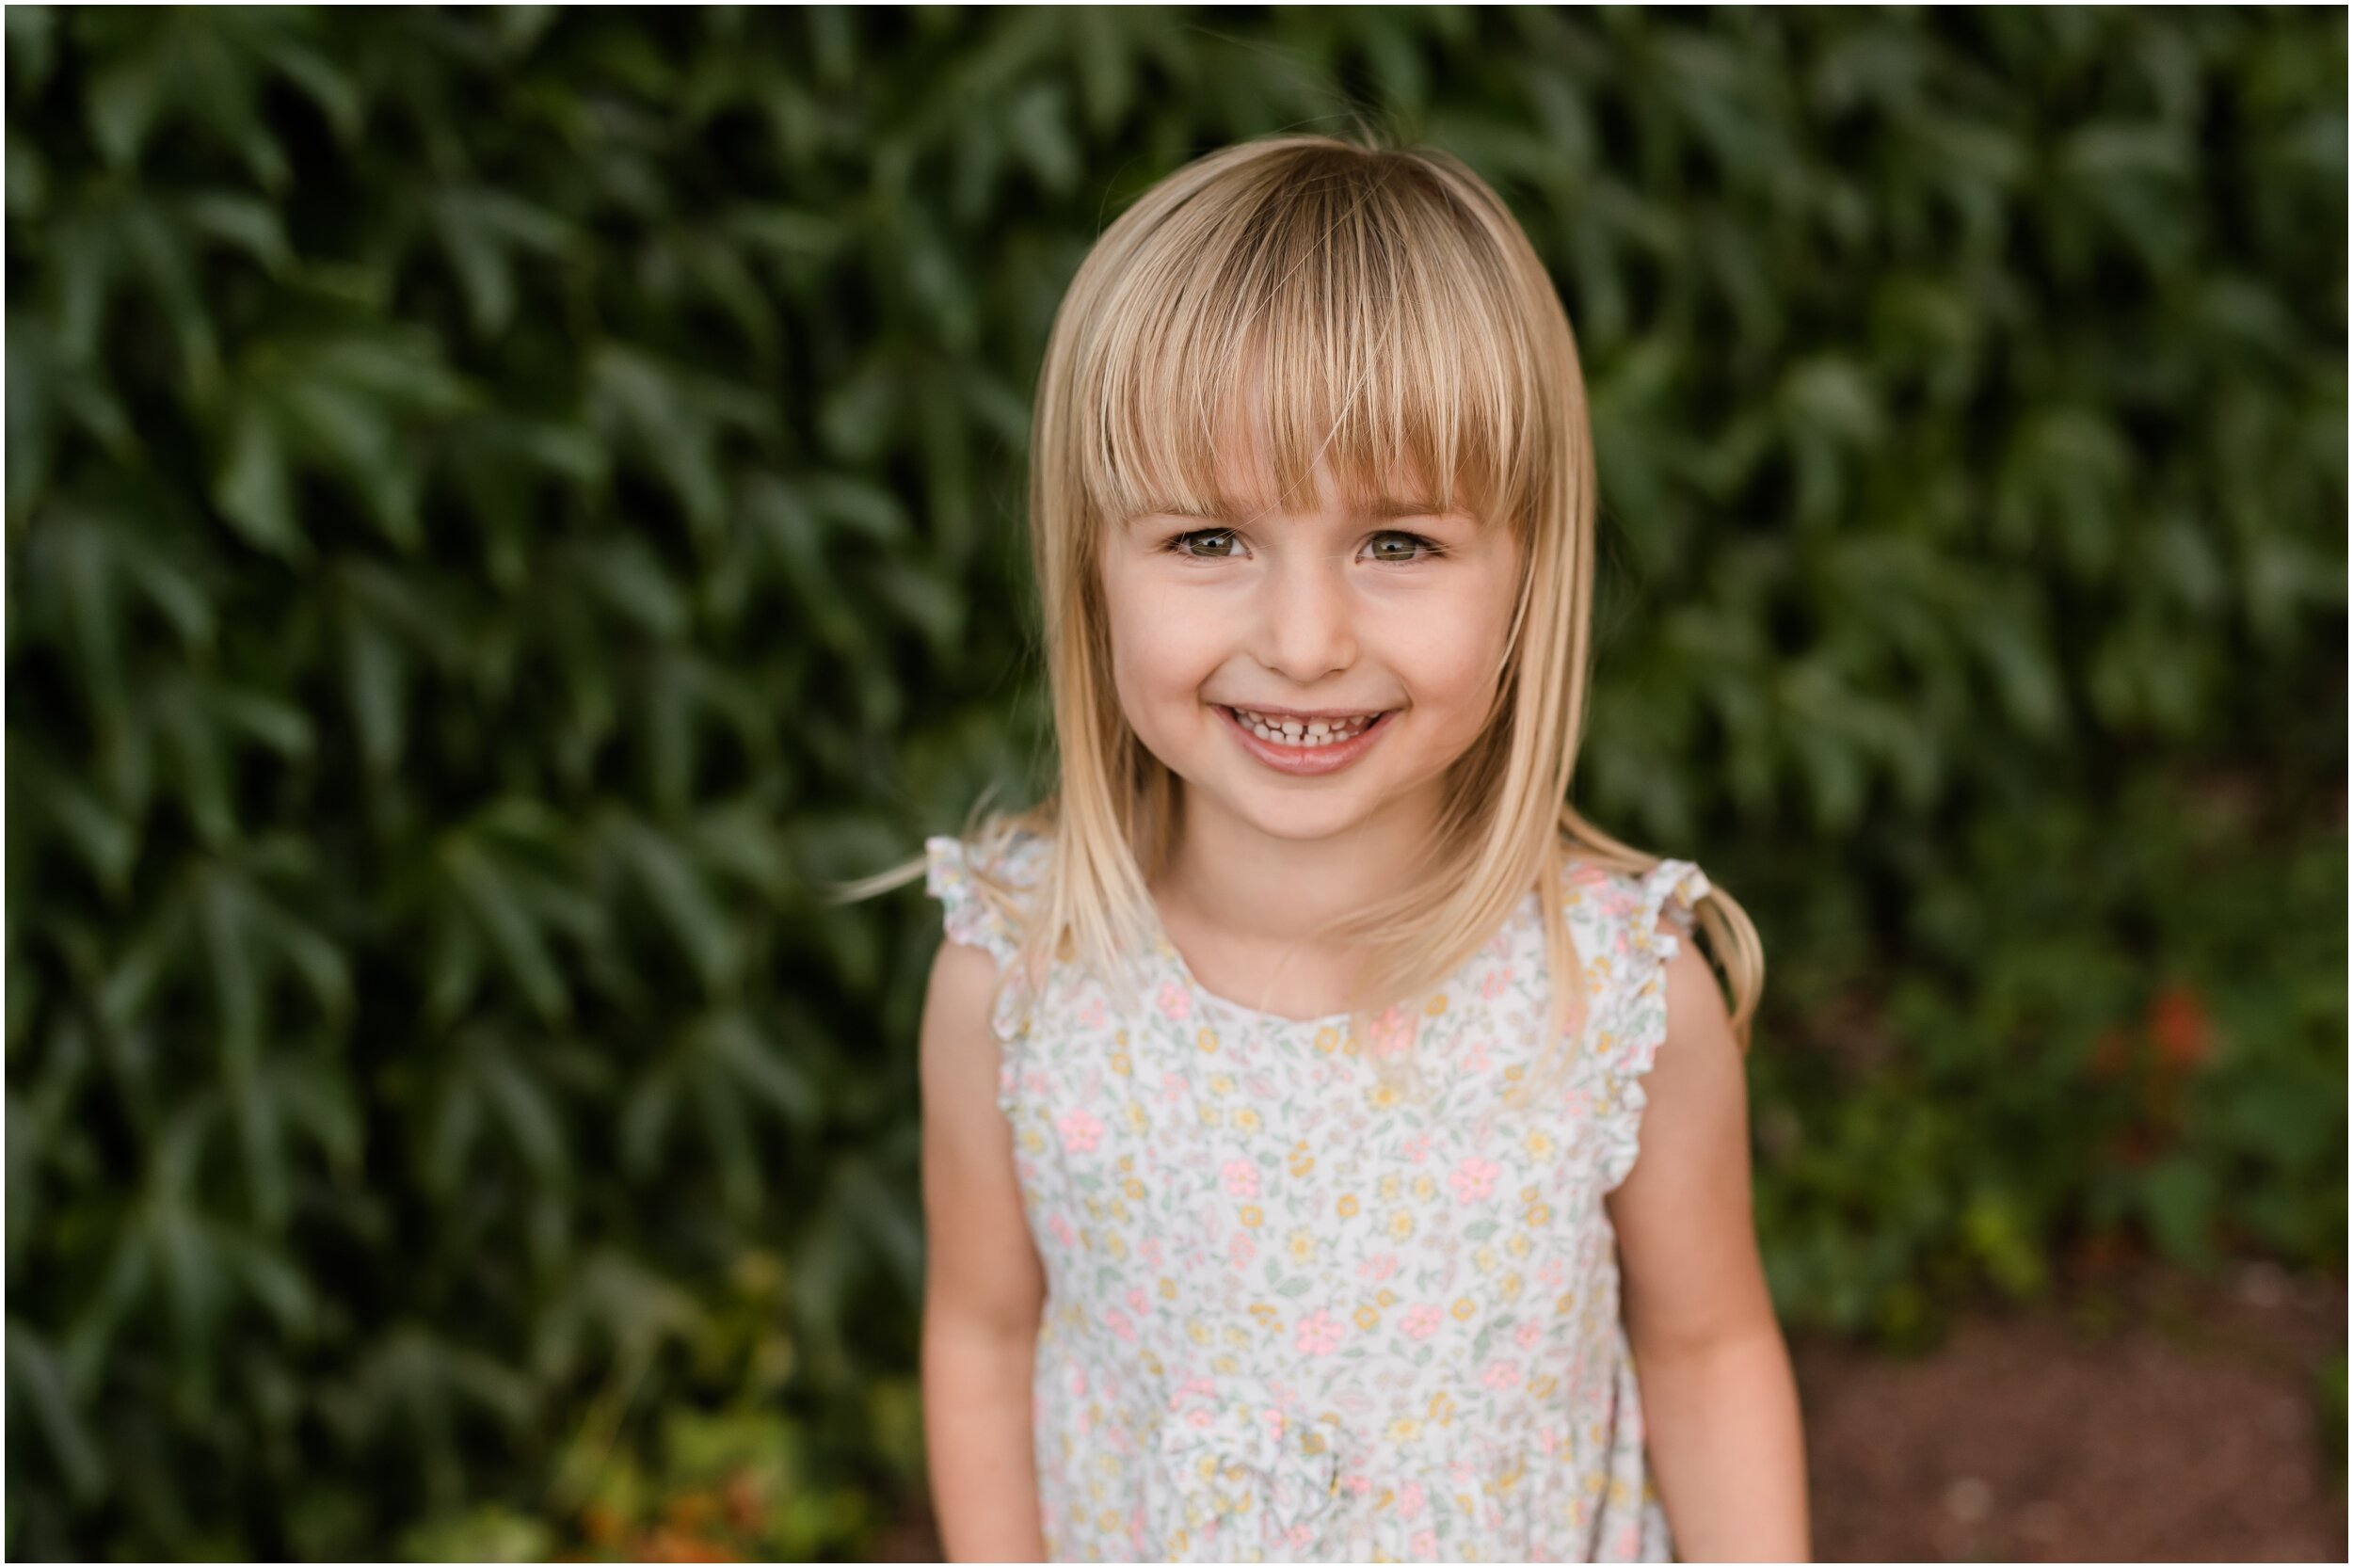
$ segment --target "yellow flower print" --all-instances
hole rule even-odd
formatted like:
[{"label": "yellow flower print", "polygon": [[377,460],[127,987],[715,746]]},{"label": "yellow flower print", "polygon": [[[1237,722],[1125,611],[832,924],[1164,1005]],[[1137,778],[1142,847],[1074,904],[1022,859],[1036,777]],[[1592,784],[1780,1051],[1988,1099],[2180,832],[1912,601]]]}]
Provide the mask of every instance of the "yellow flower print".
[{"label": "yellow flower print", "polygon": [[1523,1288],[1523,1279],[1516,1272],[1505,1275],[1499,1283],[1498,1290],[1503,1299],[1507,1301],[1515,1300]]},{"label": "yellow flower print", "polygon": [[1460,1297],[1452,1305],[1452,1314],[1459,1320],[1467,1320],[1476,1310],[1476,1303],[1470,1296]]},{"label": "yellow flower print", "polygon": [[1196,1344],[1207,1346],[1212,1338],[1209,1329],[1202,1320],[1195,1319],[1188,1323],[1187,1328],[1188,1335]]},{"label": "yellow flower print", "polygon": [[1391,1441],[1401,1443],[1413,1440],[1419,1432],[1419,1422],[1409,1416],[1401,1416],[1391,1422],[1388,1429],[1388,1436]]},{"label": "yellow flower print", "polygon": [[1165,1300],[1173,1300],[1176,1294],[1176,1285],[1172,1276],[1161,1276],[1158,1285],[1159,1294]]},{"label": "yellow flower print", "polygon": [[1294,1260],[1305,1262],[1313,1257],[1316,1248],[1315,1240],[1311,1233],[1303,1227],[1291,1232],[1288,1240],[1288,1248]]},{"label": "yellow flower print", "polygon": [[1219,1049],[1219,1041],[1215,1030],[1205,1027],[1198,1032],[1196,1042],[1198,1048],[1205,1053],[1213,1053]]},{"label": "yellow flower print", "polygon": [[1427,1203],[1434,1197],[1437,1190],[1434,1178],[1427,1173],[1416,1176],[1413,1185],[1413,1192],[1416,1199]]},{"label": "yellow flower print", "polygon": [[1315,1163],[1314,1156],[1306,1151],[1308,1146],[1303,1140],[1291,1152],[1288,1161],[1290,1174],[1295,1177],[1303,1177],[1311,1172]]},{"label": "yellow flower print", "polygon": [[1367,1091],[1368,1103],[1376,1109],[1385,1109],[1397,1104],[1401,1096],[1399,1091],[1391,1084],[1380,1082]]},{"label": "yellow flower print", "polygon": [[1222,1112],[1216,1106],[1202,1104],[1199,1111],[1199,1119],[1202,1125],[1209,1126],[1222,1125]]},{"label": "yellow flower print", "polygon": [[1389,1231],[1393,1238],[1402,1240],[1411,1237],[1415,1230],[1415,1220],[1410,1210],[1400,1209],[1393,1212],[1388,1226]]},{"label": "yellow flower print", "polygon": [[1234,1375],[1238,1373],[1239,1368],[1238,1359],[1231,1355],[1221,1355],[1214,1358],[1211,1364],[1213,1371],[1223,1375]]},{"label": "yellow flower print", "polygon": [[1315,1038],[1315,1048],[1320,1053],[1330,1054],[1335,1050],[1338,1043],[1338,1034],[1336,1029],[1328,1026],[1320,1030]]},{"label": "yellow flower print", "polygon": [[[1516,1257],[1526,1258],[1531,1250],[1531,1244],[1524,1232],[1515,1232],[1506,1240],[1506,1249]],[[1549,1209],[1530,1210],[1529,1224],[1539,1224],[1549,1216]]]},{"label": "yellow flower print", "polygon": [[1530,1380],[1527,1389],[1531,1398],[1539,1400],[1548,1399],[1557,1392],[1559,1385],[1559,1379],[1551,1374]]},{"label": "yellow flower print", "polygon": [[1385,1288],[1379,1291],[1375,1298],[1376,1304],[1385,1309],[1394,1304],[1397,1299],[1393,1291]]},{"label": "yellow flower print", "polygon": [[1553,1145],[1551,1139],[1541,1131],[1531,1131],[1527,1138],[1524,1145],[1532,1158],[1542,1159],[1552,1153]]},{"label": "yellow flower print", "polygon": [[1228,1325],[1225,1331],[1224,1337],[1225,1343],[1234,1347],[1247,1347],[1250,1342],[1248,1334],[1237,1326]]},{"label": "yellow flower print", "polygon": [[1354,1057],[1360,1054],[1361,1048],[1361,1039],[1353,1033],[1347,1039],[1342,1048],[1341,1054],[1350,1057]]},{"label": "yellow flower print", "polygon": [[1380,1320],[1380,1313],[1370,1305],[1359,1306],[1353,1316],[1353,1320],[1361,1330],[1369,1331],[1378,1327]]},{"label": "yellow flower print", "polygon": [[1259,1113],[1255,1108],[1244,1105],[1237,1108],[1233,1114],[1233,1125],[1238,1128],[1244,1131],[1257,1131],[1261,1124]]},{"label": "yellow flower print", "polygon": [[1496,1266],[1497,1258],[1493,1246],[1482,1244],[1475,1249],[1473,1256],[1474,1266],[1481,1272],[1490,1272]]},{"label": "yellow flower print", "polygon": [[1523,1202],[1531,1204],[1537,1202],[1541,1195],[1541,1186],[1531,1184],[1523,1188],[1520,1195]]},{"label": "yellow flower print", "polygon": [[1575,1300],[1575,1292],[1564,1292],[1557,1298],[1555,1308],[1556,1314],[1566,1314],[1572,1309]]},{"label": "yellow flower print", "polygon": [[1455,1407],[1451,1395],[1442,1390],[1433,1395],[1425,1416],[1430,1421],[1442,1425],[1449,1425]]},{"label": "yellow flower print", "polygon": [[1116,1050],[1111,1053],[1110,1060],[1111,1067],[1114,1074],[1120,1076],[1132,1076],[1132,1061],[1128,1053],[1123,1050]]},{"label": "yellow flower print", "polygon": [[1125,1117],[1131,1130],[1140,1133],[1147,1130],[1149,1124],[1148,1116],[1140,1103],[1132,1100],[1126,1103]]},{"label": "yellow flower print", "polygon": [[1448,998],[1441,993],[1431,998],[1425,1008],[1426,1016],[1434,1017],[1444,1014],[1448,1007]]},{"label": "yellow flower print", "polygon": [[1240,1220],[1241,1224],[1247,1227],[1257,1227],[1262,1222],[1263,1216],[1260,1208],[1255,1205],[1244,1205],[1240,1211]]},{"label": "yellow flower print", "polygon": [[1136,1178],[1129,1177],[1122,1182],[1122,1190],[1128,1198],[1142,1200],[1145,1194],[1144,1184]]},{"label": "yellow flower print", "polygon": [[1147,1351],[1141,1357],[1142,1364],[1148,1374],[1155,1376],[1162,1375],[1164,1368],[1157,1354]]},{"label": "yellow flower print", "polygon": [[1251,1304],[1247,1310],[1259,1323],[1262,1328],[1274,1324],[1278,1320],[1278,1309],[1270,1304],[1260,1302]]},{"label": "yellow flower print", "polygon": [[1380,1198],[1385,1201],[1393,1202],[1401,1195],[1401,1184],[1398,1176],[1391,1174],[1383,1176],[1380,1179],[1377,1190]]},{"label": "yellow flower print", "polygon": [[[1540,1203],[1529,1207],[1525,1215],[1525,1223],[1530,1226],[1540,1226],[1547,1223],[1552,1215],[1548,1206]],[[1523,1254],[1525,1250],[1525,1237],[1513,1236],[1513,1240]]]},{"label": "yellow flower print", "polygon": [[1024,1151],[1032,1154],[1041,1153],[1045,1147],[1045,1142],[1041,1133],[1033,1128],[1023,1129],[1019,1142],[1020,1145]]},{"label": "yellow flower print", "polygon": [[1525,1076],[1525,1064],[1513,1064],[1505,1067],[1503,1075],[1507,1081],[1517,1082]]},{"label": "yellow flower print", "polygon": [[1105,1249],[1111,1256],[1116,1259],[1124,1259],[1128,1254],[1128,1247],[1123,1235],[1116,1230],[1106,1233]]},{"label": "yellow flower print", "polygon": [[1211,1076],[1209,1086],[1212,1093],[1222,1096],[1230,1094],[1235,1086],[1235,1080],[1228,1074],[1221,1073]]},{"label": "yellow flower print", "polygon": [[1358,1198],[1353,1193],[1343,1195],[1337,1200],[1337,1210],[1339,1216],[1343,1218],[1354,1217],[1359,1211]]}]

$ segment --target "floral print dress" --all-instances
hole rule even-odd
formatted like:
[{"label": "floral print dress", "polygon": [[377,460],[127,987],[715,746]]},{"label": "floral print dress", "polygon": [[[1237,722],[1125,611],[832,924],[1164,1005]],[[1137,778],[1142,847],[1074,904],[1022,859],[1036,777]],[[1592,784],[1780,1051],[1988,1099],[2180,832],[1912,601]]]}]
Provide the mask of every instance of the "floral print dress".
[{"label": "floral print dress", "polygon": [[[1000,1047],[998,1103],[1009,1121],[1027,1219],[1048,1279],[1033,1375],[1033,1432],[1045,1545],[1053,1560],[1672,1560],[1667,1521],[1647,1475],[1637,1375],[1622,1323],[1614,1233],[1601,1198],[1633,1168],[1646,1074],[1666,1031],[1663,965],[1692,923],[1691,904],[1710,888],[1698,866],[1671,858],[1641,877],[1577,865],[1563,894],[1590,994],[1584,1037],[1553,1089],[1514,1106],[1504,1093],[1537,1071],[1549,994],[1536,893],[1427,1005],[1413,1048],[1430,1096],[1400,1096],[1347,1039],[1346,1015],[1299,1022],[1244,1008],[1201,989],[1162,931],[1156,934],[1141,1014],[1123,1014],[1108,990],[1068,963],[1009,984],[992,1019]],[[960,839],[930,838],[928,884],[952,939],[987,950],[1007,971],[1018,934],[976,893]],[[1034,886],[1048,844],[1020,832],[996,848],[996,872],[1017,888]],[[1369,1047],[1404,1022],[1391,1010]]]}]

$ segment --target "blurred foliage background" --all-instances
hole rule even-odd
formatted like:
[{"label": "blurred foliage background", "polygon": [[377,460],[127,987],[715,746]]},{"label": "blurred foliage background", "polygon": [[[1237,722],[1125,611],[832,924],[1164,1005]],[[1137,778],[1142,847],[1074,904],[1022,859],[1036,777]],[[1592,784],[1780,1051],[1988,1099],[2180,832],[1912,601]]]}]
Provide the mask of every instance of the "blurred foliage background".
[{"label": "blurred foliage background", "polygon": [[914,1026],[938,912],[917,892],[833,910],[815,885],[889,865],[994,784],[1026,800],[1048,776],[1020,514],[1031,379],[1064,281],[1121,202],[1200,151],[1270,131],[1369,123],[1459,152],[1502,191],[1554,269],[1586,356],[1605,487],[1598,681],[1579,801],[1633,842],[1700,861],[1756,916],[1771,970],[1752,1070],[1760,1225],[1785,1320],[1918,1345],[1969,1290],[2034,1296],[2069,1248],[2148,1245],[2192,1268],[2238,1255],[2342,1271],[2345,1212],[2345,18],[2342,10],[779,9],[7,9],[7,1544],[21,1557],[855,1557],[920,1487]]}]

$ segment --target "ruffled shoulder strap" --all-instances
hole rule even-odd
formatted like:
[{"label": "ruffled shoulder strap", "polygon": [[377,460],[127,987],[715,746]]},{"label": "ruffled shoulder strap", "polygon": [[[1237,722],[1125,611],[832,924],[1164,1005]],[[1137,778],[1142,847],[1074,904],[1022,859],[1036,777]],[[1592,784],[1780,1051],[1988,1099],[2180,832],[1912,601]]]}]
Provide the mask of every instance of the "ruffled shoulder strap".
[{"label": "ruffled shoulder strap", "polygon": [[1022,1032],[1028,993],[1012,968],[1023,935],[1021,921],[1028,898],[1037,885],[1048,843],[1041,836],[1025,829],[1013,829],[977,844],[948,835],[926,838],[926,891],[943,905],[943,928],[952,940],[988,952],[1002,977],[991,1020],[1000,1041],[1011,1042]]},{"label": "ruffled shoulder strap", "polygon": [[1593,1060],[1597,1070],[1594,1109],[1602,1192],[1613,1191],[1630,1173],[1638,1154],[1641,1118],[1647,1098],[1642,1080],[1654,1065],[1667,1029],[1665,968],[1696,927],[1696,903],[1712,889],[1710,882],[1696,863],[1666,858],[1639,876],[1612,872],[1613,896],[1608,904],[1614,978],[1610,1000],[1600,1012]]}]

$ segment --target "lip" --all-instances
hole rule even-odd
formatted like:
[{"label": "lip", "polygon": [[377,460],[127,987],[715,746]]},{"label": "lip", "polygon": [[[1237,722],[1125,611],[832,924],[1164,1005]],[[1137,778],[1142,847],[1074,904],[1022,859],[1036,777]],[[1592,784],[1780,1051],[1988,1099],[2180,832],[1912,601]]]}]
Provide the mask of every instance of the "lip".
[{"label": "lip", "polygon": [[1265,742],[1241,723],[1229,706],[1213,705],[1224,723],[1254,758],[1277,771],[1299,776],[1318,776],[1350,766],[1375,746],[1385,732],[1395,711],[1383,712],[1367,729],[1349,741],[1313,748],[1281,745]]}]

